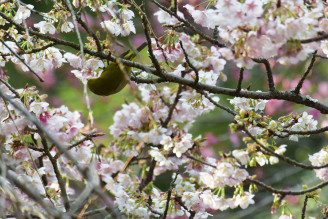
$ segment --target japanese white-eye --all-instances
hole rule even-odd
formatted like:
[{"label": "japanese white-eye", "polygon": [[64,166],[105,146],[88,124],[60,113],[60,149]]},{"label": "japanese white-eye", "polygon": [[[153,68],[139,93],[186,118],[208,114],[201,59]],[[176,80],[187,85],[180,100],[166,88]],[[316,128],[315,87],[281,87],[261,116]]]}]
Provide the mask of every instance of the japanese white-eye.
[{"label": "japanese white-eye", "polygon": [[[128,81],[126,77],[127,76],[130,76],[132,71],[130,67],[126,67],[124,68],[125,72],[127,75],[125,76],[122,70],[116,62],[110,62],[98,78],[88,80],[88,87],[93,93],[98,95],[105,96],[111,95],[117,93],[123,89],[126,85]],[[123,53],[120,57],[128,60],[131,60],[136,57],[136,54],[133,52],[126,51],[128,52]],[[139,52],[148,45],[146,43],[141,44],[136,50]]]}]

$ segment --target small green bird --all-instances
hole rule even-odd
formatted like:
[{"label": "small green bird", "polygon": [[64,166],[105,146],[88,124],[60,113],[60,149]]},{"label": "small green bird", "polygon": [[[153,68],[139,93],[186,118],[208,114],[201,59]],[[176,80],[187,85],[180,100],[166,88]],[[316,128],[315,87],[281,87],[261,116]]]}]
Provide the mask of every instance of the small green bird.
[{"label": "small green bird", "polygon": [[[107,67],[106,67],[98,78],[88,80],[88,88],[95,94],[102,96],[106,96],[111,95],[117,93],[123,89],[126,85],[128,81],[125,76],[118,64],[115,62],[110,62]],[[123,53],[120,57],[129,60],[131,60],[136,57],[136,53],[127,51]],[[148,43],[144,43],[138,47],[137,50],[139,52],[148,45],[146,44]],[[130,76],[132,71],[130,67],[125,67],[125,72]]]}]

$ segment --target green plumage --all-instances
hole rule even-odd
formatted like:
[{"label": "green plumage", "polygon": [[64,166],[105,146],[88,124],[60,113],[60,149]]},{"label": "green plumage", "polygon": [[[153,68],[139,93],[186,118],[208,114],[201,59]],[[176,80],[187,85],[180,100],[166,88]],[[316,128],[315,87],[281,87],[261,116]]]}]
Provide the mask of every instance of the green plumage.
[{"label": "green plumage", "polygon": [[[88,88],[94,93],[101,96],[106,96],[111,95],[117,93],[123,89],[126,85],[128,81],[127,80],[124,74],[121,70],[118,64],[114,62],[110,62],[107,67],[106,67],[98,78],[94,79],[89,79],[88,82]],[[131,60],[136,57],[136,54],[131,52],[130,53],[126,52],[123,55],[125,59]],[[129,75],[130,78],[131,72],[131,67],[125,67],[125,71],[128,77]],[[137,51],[141,51],[147,44],[145,43],[143,44],[137,48]]]}]

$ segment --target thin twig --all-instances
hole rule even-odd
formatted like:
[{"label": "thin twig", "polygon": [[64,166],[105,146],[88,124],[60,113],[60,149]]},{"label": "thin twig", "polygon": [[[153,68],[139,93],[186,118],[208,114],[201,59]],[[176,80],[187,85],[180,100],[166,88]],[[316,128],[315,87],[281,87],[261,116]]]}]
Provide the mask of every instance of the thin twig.
[{"label": "thin twig", "polygon": [[311,62],[310,63],[307,69],[300,80],[297,85],[292,91],[293,92],[297,94],[299,94],[303,84],[305,80],[305,79],[312,69],[316,58],[315,54],[316,56],[317,51],[315,51],[312,56]]},{"label": "thin twig", "polygon": [[185,57],[186,61],[189,66],[195,73],[196,77],[194,82],[195,86],[199,81],[199,73],[197,68],[191,63],[188,55],[185,50],[183,46],[182,41],[179,41],[180,45]]},{"label": "thin twig", "polygon": [[[85,141],[90,140],[94,137],[100,136],[99,135],[93,132],[86,134],[85,137],[69,146],[68,145],[68,150],[70,150],[75,147],[81,144]],[[63,153],[62,152],[58,152],[54,157],[54,159],[58,159]]]},{"label": "thin twig", "polygon": [[306,208],[307,206],[308,198],[310,198],[306,195],[305,194],[304,205],[303,203],[302,213],[302,217],[300,218],[305,219]]},{"label": "thin twig", "polygon": [[103,214],[103,213],[111,210],[107,207],[103,207],[101,208],[95,209],[88,211],[84,213],[83,217],[88,217],[98,214]]},{"label": "thin twig", "polygon": [[265,66],[267,74],[268,83],[270,92],[275,92],[275,87],[274,83],[272,70],[269,62],[267,59],[259,58],[254,59],[252,60],[258,63],[263,63]]},{"label": "thin twig", "polygon": [[8,89],[14,94],[15,94],[15,97],[19,99],[20,97],[19,93],[7,82],[1,78],[0,77],[0,81],[4,84],[5,84]]},{"label": "thin twig", "polygon": [[44,81],[31,67],[27,64],[26,63],[23,58],[19,55],[13,50],[0,38],[0,42],[9,50],[10,50],[10,52],[20,60],[34,75],[42,82],[44,82]]},{"label": "thin twig", "polygon": [[175,17],[181,22],[185,24],[185,26],[189,27],[191,29],[195,32],[199,34],[201,37],[214,44],[218,46],[219,47],[226,47],[226,45],[220,42],[216,39],[214,39],[209,36],[202,31],[198,28],[197,28],[189,22],[186,20],[180,17],[176,14],[172,13],[172,11],[171,11],[157,1],[156,0],[152,0],[156,5],[164,11]]},{"label": "thin twig", "polygon": [[180,197],[176,196],[175,199],[181,207],[182,207],[187,211],[191,214],[190,215],[189,218],[192,219],[195,217],[196,213],[195,211],[191,210],[190,210],[186,207],[182,201],[182,199]]},{"label": "thin twig", "polygon": [[149,170],[146,176],[147,177],[143,179],[138,188],[139,188],[140,192],[152,181],[155,167],[157,162],[153,159],[151,162],[150,167],[149,165]]},{"label": "thin twig", "polygon": [[153,52],[152,46],[150,32],[149,34],[147,19],[145,15],[143,13],[142,17],[142,21],[143,27],[147,42],[148,46],[148,50],[149,56],[155,68],[158,75],[162,75],[162,72],[161,67],[158,61]]},{"label": "thin twig", "polygon": [[172,181],[171,180],[169,191],[168,189],[167,199],[164,212],[163,215],[163,217],[161,218],[166,219],[169,208],[169,205],[171,197],[172,191],[174,187],[174,184],[179,174],[178,173],[177,171],[175,177]]},{"label": "thin twig", "polygon": [[61,173],[56,159],[51,155],[47,142],[43,133],[39,132],[39,134],[41,137],[41,141],[46,155],[49,159],[52,165],[53,169],[55,173],[56,178],[59,185],[61,194],[61,198],[63,199],[64,206],[67,212],[70,208],[70,206],[68,196],[66,189],[66,186]]},{"label": "thin twig", "polygon": [[207,166],[209,166],[215,168],[216,168],[216,166],[208,163],[199,159],[194,157],[190,155],[185,154],[185,156],[191,159],[201,163]]},{"label": "thin twig", "polygon": [[267,147],[260,142],[245,128],[243,128],[243,131],[265,152],[269,155],[272,156],[274,156],[286,162],[295,166],[301,167],[301,168],[309,170],[319,169],[323,168],[328,167],[328,164],[321,166],[317,166],[307,165],[296,161],[292,159],[282,155],[276,153],[271,149]]},{"label": "thin twig", "polygon": [[170,106],[168,115],[166,119],[163,123],[163,125],[162,123],[163,128],[167,128],[167,126],[172,117],[174,111],[176,106],[178,103],[181,96],[182,95],[180,95],[183,89],[183,86],[181,85],[179,85],[178,91],[177,91],[175,99],[172,105]]},{"label": "thin twig", "polygon": [[260,186],[270,192],[278,194],[287,195],[303,195],[307,193],[309,193],[324,187],[328,185],[328,182],[323,182],[319,184],[318,185],[308,189],[296,191],[288,190],[282,190],[276,189],[259,181],[255,179],[251,179],[249,178],[245,180],[247,182],[256,184],[256,185]]},{"label": "thin twig", "polygon": [[299,41],[303,44],[307,44],[308,43],[320,41],[328,38],[328,34],[326,34],[316,37],[303,40],[301,40]]},{"label": "thin twig", "polygon": [[217,102],[213,100],[214,99],[210,97],[209,94],[208,94],[202,90],[197,90],[197,92],[203,95],[212,103],[216,106],[219,107],[219,108],[224,110],[230,114],[234,116],[238,114],[237,113],[231,109],[222,105]]},{"label": "thin twig", "polygon": [[319,58],[326,59],[328,59],[328,57],[327,56],[317,55],[318,54],[314,55]]},{"label": "thin twig", "polygon": [[93,30],[89,28],[87,24],[83,21],[80,14],[77,14],[76,16],[77,20],[81,25],[87,32],[88,34],[92,36],[95,41],[97,47],[97,51],[99,52],[103,51],[102,50],[101,44],[99,39]]},{"label": "thin twig", "polygon": [[145,203],[147,207],[151,212],[160,216],[161,217],[163,217],[163,214],[159,212],[154,209],[147,203]]},{"label": "thin twig", "polygon": [[239,78],[236,90],[236,93],[238,93],[242,90],[241,89],[243,78],[244,68],[241,68],[239,74]]}]

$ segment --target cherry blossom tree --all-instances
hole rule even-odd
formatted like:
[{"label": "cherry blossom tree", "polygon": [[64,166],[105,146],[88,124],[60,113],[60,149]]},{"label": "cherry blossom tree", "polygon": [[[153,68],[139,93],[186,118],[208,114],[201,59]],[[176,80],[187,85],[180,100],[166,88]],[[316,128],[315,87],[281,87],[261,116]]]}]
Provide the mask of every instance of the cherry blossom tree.
[{"label": "cherry blossom tree", "polygon": [[[328,131],[326,114],[328,114],[327,93],[322,89],[306,90],[316,73],[313,69],[328,58],[328,6],[325,0],[310,1],[292,0],[162,0],[139,1],[129,0],[61,0],[31,2],[19,0],[0,0],[0,64],[3,69],[0,73],[0,157],[1,217],[18,218],[91,218],[99,214],[104,218],[174,218],[180,216],[187,218],[207,218],[213,215],[223,215],[226,211],[242,212],[249,207],[259,205],[256,200],[259,190],[271,199],[271,212],[275,218],[327,218],[328,211],[322,190],[328,185],[328,147],[316,145],[316,152],[306,154],[308,161],[298,160],[288,154],[292,141],[302,143],[308,138]],[[128,84],[134,88],[134,101],[126,102],[113,116],[114,123],[109,126],[109,133],[101,133],[93,116],[92,98],[87,88],[88,79],[98,78],[109,62],[116,62],[122,71],[127,67],[134,68]],[[14,72],[23,71],[45,84],[50,70],[58,69],[67,75],[74,74],[83,86],[84,104],[89,114],[83,115],[66,106],[54,107],[47,101],[47,96],[32,86],[16,89],[9,82],[7,65],[14,65]],[[231,124],[225,127],[226,132],[237,133],[243,141],[232,150],[218,150],[217,155],[210,156],[204,152],[206,141],[205,136],[193,136],[191,130],[197,118],[217,109],[224,112]],[[253,171],[268,167],[284,173],[284,163],[293,168],[314,172],[316,179],[315,184],[299,179],[300,187],[274,187]],[[148,43],[147,56],[135,60],[123,59],[119,51],[123,45],[133,51],[143,42]],[[262,90],[252,90],[255,85],[248,86],[243,83],[252,70],[259,67],[266,80]],[[300,197],[304,201],[297,213],[289,209],[288,195]],[[283,68],[290,72],[301,63],[306,65],[305,72],[293,72],[294,78],[289,79],[276,71]],[[155,182],[166,173],[169,187],[165,190]],[[98,137],[108,135],[113,137],[111,142],[101,142]],[[308,204],[311,200],[317,204],[308,214]],[[38,3],[50,9],[39,9]],[[287,103],[291,110],[282,110]],[[237,77],[233,76],[232,69],[237,70]],[[232,79],[233,85],[225,82]]]}]

